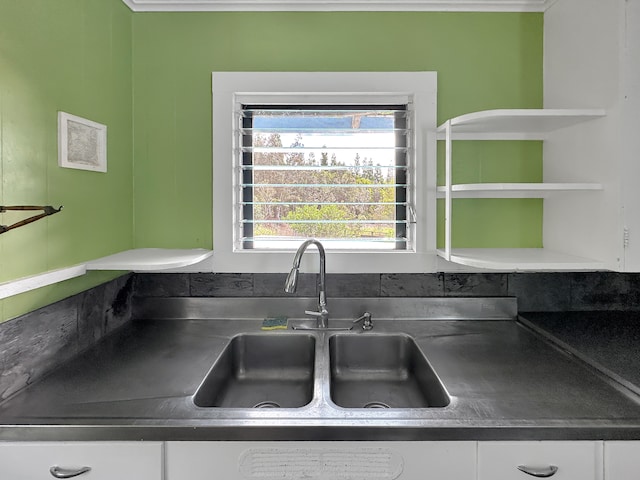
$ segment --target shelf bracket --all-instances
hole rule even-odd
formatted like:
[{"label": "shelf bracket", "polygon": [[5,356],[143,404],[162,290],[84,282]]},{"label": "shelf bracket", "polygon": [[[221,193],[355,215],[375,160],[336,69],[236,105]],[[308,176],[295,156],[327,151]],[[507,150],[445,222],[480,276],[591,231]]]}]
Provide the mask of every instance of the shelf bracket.
[{"label": "shelf bracket", "polygon": [[29,217],[23,220],[7,226],[5,225],[0,225],[0,234],[4,233],[8,231],[34,222],[44,217],[52,215],[61,211],[63,207],[61,206],[57,209],[51,206],[32,206],[28,205],[26,206],[0,206],[0,213],[3,213],[7,211],[38,211],[42,209],[43,213]]}]

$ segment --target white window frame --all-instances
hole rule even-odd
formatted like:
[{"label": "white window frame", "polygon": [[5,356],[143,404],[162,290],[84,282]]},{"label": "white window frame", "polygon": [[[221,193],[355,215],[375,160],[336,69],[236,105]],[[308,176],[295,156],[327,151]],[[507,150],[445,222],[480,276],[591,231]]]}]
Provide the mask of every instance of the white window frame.
[{"label": "white window frame", "polygon": [[[373,97],[410,97],[413,104],[415,158],[408,163],[413,164],[412,181],[416,220],[414,250],[350,251],[327,251],[327,271],[334,273],[379,273],[436,272],[436,122],[437,74],[433,72],[213,72],[212,77],[213,107],[213,233],[214,242],[213,270],[217,272],[257,273],[286,272],[290,269],[294,251],[234,250],[234,230],[236,226],[234,199],[237,177],[234,173],[234,116],[237,102],[249,98],[254,100],[272,97],[279,102],[288,97],[292,103],[310,103],[321,98],[327,102],[343,102],[350,96],[365,102],[367,94]],[[302,270],[313,272],[318,268],[316,254],[303,257]]]}]

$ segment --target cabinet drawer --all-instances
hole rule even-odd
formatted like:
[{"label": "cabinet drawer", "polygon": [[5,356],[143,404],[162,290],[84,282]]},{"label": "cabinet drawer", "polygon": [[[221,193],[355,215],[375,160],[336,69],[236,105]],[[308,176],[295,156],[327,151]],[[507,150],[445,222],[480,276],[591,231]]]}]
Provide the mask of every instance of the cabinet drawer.
[{"label": "cabinet drawer", "polygon": [[[480,442],[478,446],[478,480],[532,480],[538,477],[533,474],[547,475],[554,480],[602,480],[603,449],[602,442],[548,442]],[[531,472],[526,474],[522,469]],[[554,468],[558,469],[553,473]]]},{"label": "cabinet drawer", "polygon": [[267,480],[276,478],[280,480],[332,480],[336,479],[367,480],[475,480],[476,442],[344,442],[166,442],[166,480]]},{"label": "cabinet drawer", "polygon": [[640,441],[614,441],[612,442],[605,442],[604,452],[605,480],[637,480],[640,476]]},{"label": "cabinet drawer", "polygon": [[162,444],[158,442],[126,442],[120,443],[68,442],[20,442],[18,443],[0,443],[0,478],[14,480],[53,480],[57,478],[49,471],[53,467],[58,467],[59,474],[64,474],[66,470],[75,471],[89,466],[91,470],[72,478],[83,480],[162,480]]}]

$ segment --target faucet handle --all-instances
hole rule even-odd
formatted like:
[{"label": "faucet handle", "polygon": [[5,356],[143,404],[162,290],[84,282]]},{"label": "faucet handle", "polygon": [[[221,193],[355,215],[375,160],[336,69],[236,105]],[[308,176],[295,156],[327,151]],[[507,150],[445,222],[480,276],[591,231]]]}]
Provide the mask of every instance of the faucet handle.
[{"label": "faucet handle", "polygon": [[318,328],[324,329],[328,328],[329,313],[324,306],[319,306],[319,311],[305,311],[305,314],[316,318]]}]

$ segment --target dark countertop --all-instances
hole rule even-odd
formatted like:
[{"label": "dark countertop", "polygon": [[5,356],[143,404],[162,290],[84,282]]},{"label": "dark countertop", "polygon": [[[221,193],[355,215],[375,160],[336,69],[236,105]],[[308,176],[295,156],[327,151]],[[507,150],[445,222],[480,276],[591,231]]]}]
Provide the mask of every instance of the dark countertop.
[{"label": "dark countertop", "polygon": [[[344,409],[332,403],[329,392],[328,339],[337,332],[260,331],[260,319],[200,319],[192,308],[190,319],[141,319],[133,321],[37,383],[0,404],[0,440],[458,440],[565,440],[640,439],[640,397],[550,341],[548,332],[540,336],[542,326],[565,340],[587,345],[601,363],[612,358],[605,352],[613,347],[621,364],[625,357],[636,362],[634,337],[621,328],[619,344],[612,333],[617,327],[605,328],[598,315],[528,314],[519,322],[512,320],[387,319],[374,316],[374,330],[356,335],[404,333],[413,337],[446,388],[452,402],[444,408],[376,409]],[[312,402],[305,407],[276,409],[235,409],[195,407],[192,398],[211,366],[233,336],[248,332],[269,335],[313,335],[316,340],[317,381]],[[603,335],[595,335],[585,320],[590,317],[593,328],[599,325]],[[584,329],[568,325],[580,321]]]},{"label": "dark countertop", "polygon": [[594,367],[610,376],[633,391],[640,395],[640,312],[604,311],[525,313],[521,314],[521,321],[558,345]]}]

